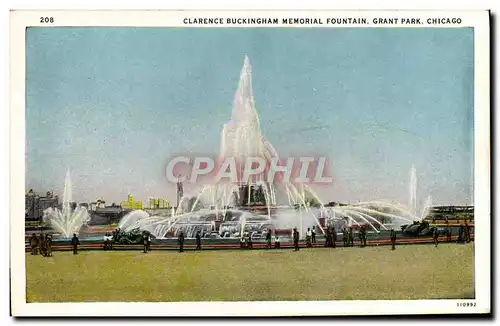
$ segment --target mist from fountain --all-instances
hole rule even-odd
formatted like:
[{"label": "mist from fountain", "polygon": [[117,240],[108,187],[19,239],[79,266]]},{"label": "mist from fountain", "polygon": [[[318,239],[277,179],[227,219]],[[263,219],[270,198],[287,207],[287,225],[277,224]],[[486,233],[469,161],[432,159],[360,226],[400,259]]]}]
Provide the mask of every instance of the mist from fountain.
[{"label": "mist from fountain", "polygon": [[426,200],[424,204],[421,212],[420,215],[419,215],[422,220],[428,215],[430,210],[432,206],[432,197],[429,195]]},{"label": "mist from fountain", "polygon": [[72,193],[72,183],[69,168],[66,173],[62,204],[62,210],[52,207],[45,210],[43,214],[43,221],[47,223],[58,233],[63,237],[67,238],[71,237],[74,233],[78,233],[82,226],[86,225],[90,220],[90,216],[86,208],[81,206],[77,207],[73,210],[72,207],[73,202]]},{"label": "mist from fountain", "polygon": [[135,210],[128,213],[124,216],[122,218],[119,223],[118,228],[123,231],[128,232],[132,231],[139,221],[149,217],[151,216],[146,212],[142,210]]}]

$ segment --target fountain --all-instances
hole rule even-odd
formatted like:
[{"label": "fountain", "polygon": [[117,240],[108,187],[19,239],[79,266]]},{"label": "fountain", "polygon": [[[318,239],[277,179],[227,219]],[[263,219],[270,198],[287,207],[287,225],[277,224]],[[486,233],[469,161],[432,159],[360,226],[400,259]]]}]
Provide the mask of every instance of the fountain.
[{"label": "fountain", "polygon": [[419,214],[421,220],[422,220],[428,215],[430,210],[432,206],[432,197],[429,195],[426,200],[424,204],[421,212],[420,215]]},{"label": "fountain", "polygon": [[128,232],[132,230],[132,226],[134,226],[138,221],[143,219],[149,217],[148,213],[142,210],[134,210],[134,211],[127,213],[120,221],[118,227],[120,229]]},{"label": "fountain", "polygon": [[90,215],[85,207],[77,207],[73,208],[72,191],[72,186],[69,168],[65,178],[64,192],[63,195],[62,210],[52,207],[45,210],[43,214],[43,221],[48,223],[55,231],[65,238],[71,237],[74,233],[78,233],[83,225],[86,225],[90,220]]},{"label": "fountain", "polygon": [[[304,229],[315,225],[320,234],[324,233],[324,227],[331,225],[338,229],[349,226],[356,228],[366,226],[375,233],[409,223],[416,219],[416,172],[412,166],[410,185],[410,209],[400,204],[382,201],[376,201],[326,207],[309,185],[287,182],[275,183],[262,180],[257,176],[234,183],[215,182],[203,186],[196,196],[182,198],[178,208],[170,213],[162,216],[152,216],[142,211],[134,211],[125,216],[120,223],[120,228],[126,231],[138,229],[150,232],[155,238],[166,238],[175,237],[181,229],[187,238],[193,238],[198,231],[203,237],[214,238],[237,238],[245,234],[262,235],[270,229],[286,237],[290,236],[292,228],[297,227],[300,234],[304,236]],[[274,146],[261,134],[259,118],[255,106],[252,87],[252,70],[248,57],[245,56],[237,90],[234,97],[231,120],[222,127],[219,155],[221,159],[228,157],[235,158],[237,164],[247,157],[259,157],[268,162],[272,159],[280,159]],[[279,191],[287,200],[287,205],[278,206],[276,195]],[[316,206],[310,205],[310,199],[314,199]]]}]

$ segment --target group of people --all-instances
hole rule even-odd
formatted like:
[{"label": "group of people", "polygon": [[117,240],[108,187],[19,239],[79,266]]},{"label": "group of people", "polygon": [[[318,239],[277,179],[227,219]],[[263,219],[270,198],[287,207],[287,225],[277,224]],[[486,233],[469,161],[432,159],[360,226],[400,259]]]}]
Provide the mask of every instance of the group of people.
[{"label": "group of people", "polygon": [[[179,235],[178,236],[179,252],[183,252],[184,250],[184,245],[185,237],[183,231],[180,231]],[[196,250],[200,250],[202,249],[201,244],[201,234],[198,230],[195,236],[196,242]]]},{"label": "group of people", "polygon": [[325,241],[325,247],[330,247],[334,248],[336,247],[337,233],[334,227],[335,226],[330,226],[326,228]]},{"label": "group of people", "polygon": [[[41,234],[38,236],[34,232],[30,238],[31,255],[52,256],[52,236],[49,234]],[[336,247],[337,234],[334,226],[328,226],[325,231],[325,247]],[[457,242],[471,242],[471,236],[470,227],[465,221],[465,225],[460,225]],[[354,247],[353,229],[350,227],[342,229],[344,247]],[[314,226],[306,231],[306,247],[312,247],[316,242],[316,232]],[[253,249],[252,237],[249,235],[240,237],[240,248]],[[144,231],[143,236],[144,253],[151,251],[151,234]],[[363,225],[357,233],[362,247],[367,246],[367,231]],[[299,252],[300,246],[299,247],[300,234],[296,227],[293,230],[292,235],[294,250]],[[104,238],[104,249],[112,249],[112,244],[116,234],[111,235],[107,233]],[[77,254],[77,249],[80,244],[77,234],[73,234],[71,241],[73,254]],[[181,231],[178,236],[179,252],[183,252],[185,237],[183,232]],[[396,232],[391,228],[390,233],[391,250],[395,250],[396,240]],[[272,248],[272,234],[271,230],[267,230],[266,237],[266,248]],[[437,228],[432,229],[432,235],[435,246],[437,247],[439,238],[439,233]],[[196,250],[201,250],[201,235],[199,230],[196,234]],[[451,242],[451,228],[448,226],[445,233],[447,238],[447,242]],[[275,236],[275,240],[274,249],[281,249],[279,236]]]},{"label": "group of people", "polygon": [[367,232],[365,227],[363,224],[363,227],[362,225],[358,234],[359,239],[361,246],[361,247],[365,247],[367,244]]},{"label": "group of people", "polygon": [[[38,237],[34,232],[30,238],[30,249],[31,255],[40,255],[44,257],[52,257],[52,235],[46,234],[41,233]],[[77,248],[80,243],[78,238],[75,233],[72,238],[71,243],[73,250],[73,254],[77,254]]]},{"label": "group of people", "polygon": [[[334,227],[331,226],[326,229],[325,240],[325,247],[331,247],[336,248],[337,233]],[[344,247],[354,247],[354,240],[353,229],[352,227],[342,228],[342,238]],[[365,226],[361,226],[361,227],[358,233],[359,240],[362,247],[367,246],[367,234]]]},{"label": "group of people", "polygon": [[342,236],[344,248],[345,247],[353,247],[354,245],[354,239],[352,226],[348,228],[343,228],[342,232],[343,238]]},{"label": "group of people", "polygon": [[[460,243],[467,243],[471,241],[471,226],[465,220],[465,224],[461,224],[459,227],[458,232],[457,242]],[[451,228],[448,224],[445,231],[445,233],[447,242],[451,242],[452,240],[452,235]],[[435,245],[436,246],[437,246],[439,234],[438,233],[437,229],[436,227],[433,231],[433,237]]]},{"label": "group of people", "polygon": [[[243,249],[253,249],[253,243],[251,235],[247,234],[246,234],[241,237],[240,238],[240,248]],[[266,243],[266,248],[269,249],[273,248],[272,241],[272,233],[270,229],[266,231],[265,239]],[[281,248],[280,243],[280,238],[277,234],[274,239],[274,247],[275,249],[279,249]]]},{"label": "group of people", "polygon": [[[337,234],[334,226],[325,227],[325,242],[324,247],[330,247],[335,248],[336,246]],[[353,229],[350,227],[342,229],[344,247],[354,247],[354,242]],[[306,247],[312,247],[316,242],[316,233],[314,225],[312,228],[308,228],[306,235]],[[292,238],[295,252],[300,250],[299,242],[300,240],[300,234],[296,227],[292,230]],[[253,243],[251,237],[240,237],[240,248],[244,248],[253,249]],[[360,241],[362,247],[366,246],[367,242],[367,233],[365,228],[363,225],[358,233]],[[266,248],[272,248],[272,237],[271,230],[268,230],[266,234]],[[279,249],[280,247],[280,237],[276,235],[274,248]]]},{"label": "group of people", "polygon": [[[273,247],[271,238],[272,238],[271,230],[267,230],[266,237],[266,247],[267,249],[271,249]],[[274,239],[274,248],[276,249],[280,249],[280,238],[277,234],[276,237]]]},{"label": "group of people", "polygon": [[315,226],[313,226],[312,229],[310,228],[307,229],[306,236],[306,246],[308,247],[312,247],[316,242],[316,233]]},{"label": "group of people", "polygon": [[240,239],[240,248],[254,249],[253,248],[253,242],[250,234],[246,236],[242,236]]},{"label": "group of people", "polygon": [[30,239],[31,255],[40,255],[44,257],[48,257],[52,256],[52,237],[50,234],[46,234],[42,233],[38,236],[34,233],[33,233]]}]

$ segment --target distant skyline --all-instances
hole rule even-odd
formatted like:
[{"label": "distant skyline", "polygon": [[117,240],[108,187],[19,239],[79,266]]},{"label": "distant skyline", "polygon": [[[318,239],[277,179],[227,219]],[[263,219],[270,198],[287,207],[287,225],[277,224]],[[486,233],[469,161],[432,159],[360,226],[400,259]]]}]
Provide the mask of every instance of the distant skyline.
[{"label": "distant skyline", "polygon": [[[26,187],[39,191],[53,190],[62,196],[66,169],[71,169],[74,200],[88,202],[101,198],[110,203],[125,200],[128,192],[146,203],[148,197],[165,196],[175,203],[175,186],[167,182],[164,169],[169,158],[175,154],[218,153],[221,129],[231,116],[233,98],[244,56],[248,55],[252,66],[254,96],[263,134],[282,155],[313,152],[330,157],[335,181],[332,187],[316,189],[322,200],[348,202],[379,199],[394,200],[407,205],[411,166],[415,165],[418,181],[417,196],[420,208],[430,194],[434,204],[473,204],[473,117],[474,103],[473,32],[472,28],[206,28],[32,28],[27,28],[26,95]],[[186,194],[193,194],[195,189],[186,189]]]}]

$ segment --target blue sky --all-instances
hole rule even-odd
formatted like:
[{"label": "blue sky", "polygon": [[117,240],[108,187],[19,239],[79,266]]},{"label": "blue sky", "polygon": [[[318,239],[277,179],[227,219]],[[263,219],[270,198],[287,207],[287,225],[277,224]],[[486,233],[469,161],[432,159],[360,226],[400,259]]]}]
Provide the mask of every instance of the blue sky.
[{"label": "blue sky", "polygon": [[27,32],[26,187],[38,190],[53,189],[61,194],[67,167],[71,169],[75,198],[79,201],[90,201],[101,197],[109,202],[120,202],[129,191],[144,201],[149,196],[165,196],[175,199],[175,188],[167,182],[164,171],[168,159],[175,153],[218,153],[222,125],[230,118],[233,98],[244,56],[248,54],[253,70],[254,95],[263,133],[282,154],[313,152],[328,156],[334,169],[335,185],[317,190],[323,200],[354,201],[376,199],[389,199],[407,203],[411,164],[417,168],[419,202],[431,195],[435,204],[471,204],[473,195],[473,30],[468,28],[441,29],[355,28],[93,28],[29,28]]}]

